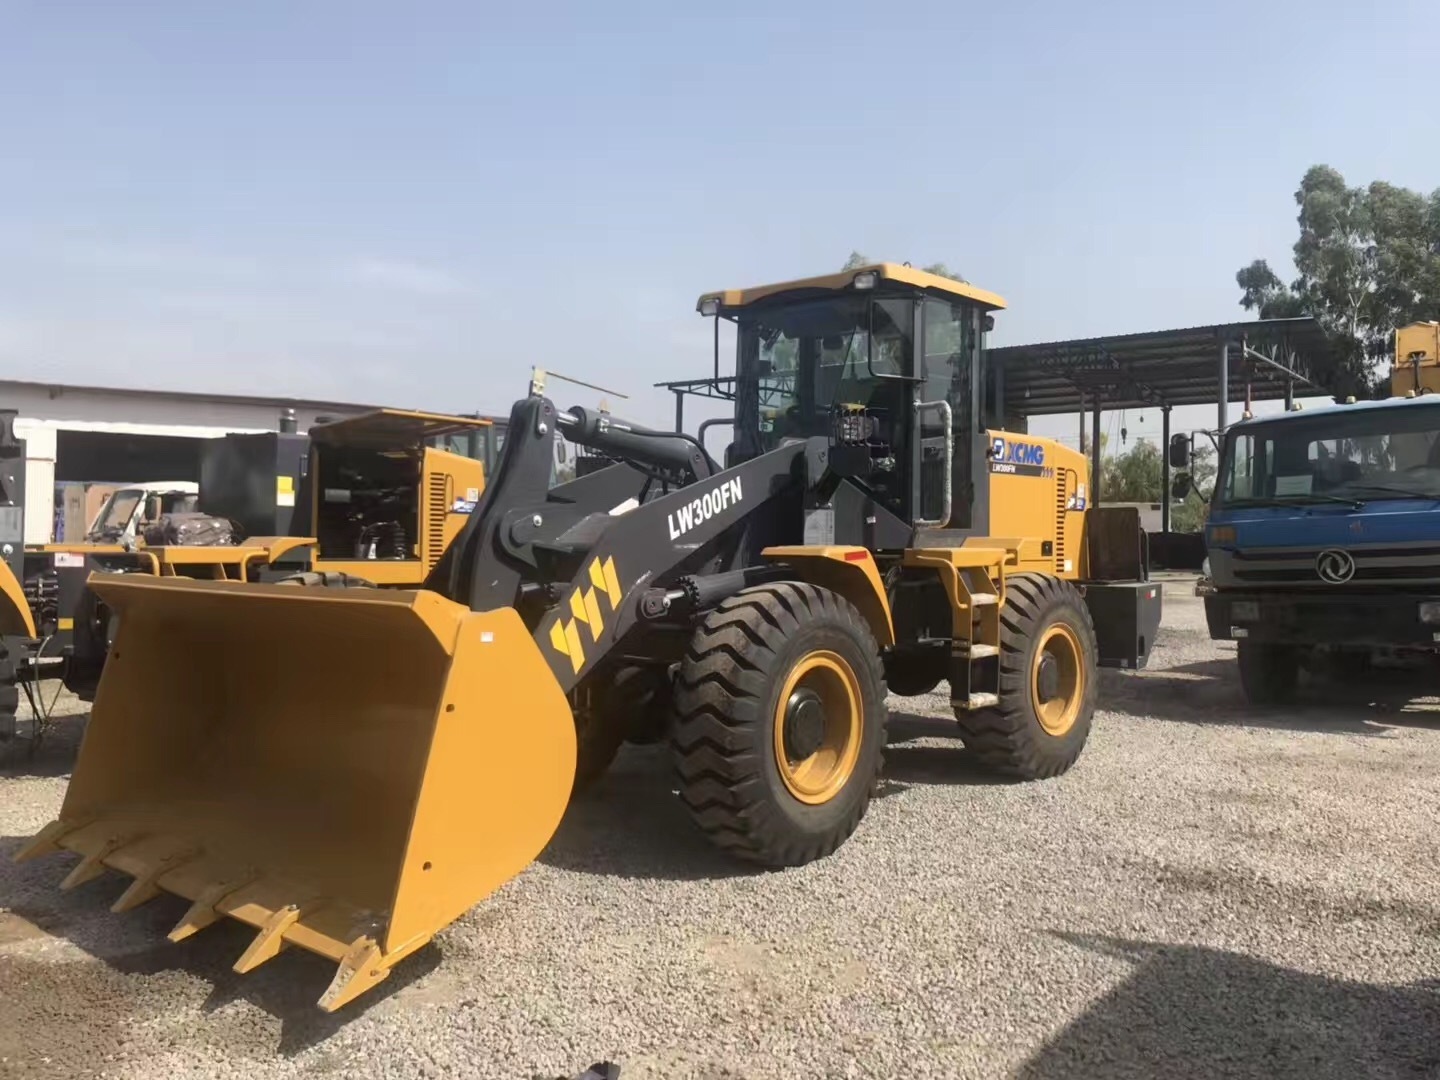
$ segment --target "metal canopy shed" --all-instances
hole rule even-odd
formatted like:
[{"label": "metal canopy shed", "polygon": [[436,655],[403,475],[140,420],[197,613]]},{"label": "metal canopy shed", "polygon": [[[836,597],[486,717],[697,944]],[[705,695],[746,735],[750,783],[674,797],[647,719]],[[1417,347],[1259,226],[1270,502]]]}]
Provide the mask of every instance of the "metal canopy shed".
[{"label": "metal canopy shed", "polygon": [[[1076,412],[1099,399],[1109,409],[1199,405],[1244,398],[1247,381],[1253,400],[1290,399],[1297,384],[1322,393],[1310,377],[1310,369],[1326,348],[1325,335],[1312,317],[1232,323],[1055,342],[991,348],[988,355],[1003,372],[1006,399],[1011,409],[1029,416]],[[1226,419],[1222,409],[1219,419],[1223,428]]]},{"label": "metal canopy shed", "polygon": [[[1162,444],[1169,445],[1172,407],[1216,404],[1218,432],[1223,433],[1228,423],[1228,402],[1284,399],[1288,410],[1298,387],[1313,394],[1326,393],[1311,377],[1328,348],[1324,332],[1313,317],[1240,322],[989,349],[992,375],[1002,383],[1007,415],[1080,414],[1084,442],[1084,412],[1091,412],[1092,486],[1099,496],[1101,411],[1158,407],[1162,413]],[[1169,458],[1163,454],[1162,495],[1170,490]],[[1169,496],[1162,497],[1162,531],[1169,531]]]}]

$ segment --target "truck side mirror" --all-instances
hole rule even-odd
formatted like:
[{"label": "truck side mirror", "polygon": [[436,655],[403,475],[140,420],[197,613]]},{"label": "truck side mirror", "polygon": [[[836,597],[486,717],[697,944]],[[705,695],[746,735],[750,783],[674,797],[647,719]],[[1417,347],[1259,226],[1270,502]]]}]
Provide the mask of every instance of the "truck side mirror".
[{"label": "truck side mirror", "polygon": [[1181,473],[1173,479],[1171,493],[1172,500],[1178,502],[1185,500],[1192,490],[1192,477],[1187,473]]},{"label": "truck side mirror", "polygon": [[1189,462],[1189,436],[1182,434],[1176,434],[1171,437],[1168,452],[1169,462],[1172,468],[1185,468]]}]

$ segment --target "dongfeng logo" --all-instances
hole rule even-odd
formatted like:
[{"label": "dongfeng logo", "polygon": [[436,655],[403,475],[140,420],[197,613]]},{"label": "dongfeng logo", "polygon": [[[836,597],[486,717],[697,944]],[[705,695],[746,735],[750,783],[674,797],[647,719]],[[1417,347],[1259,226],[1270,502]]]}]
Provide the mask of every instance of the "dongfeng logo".
[{"label": "dongfeng logo", "polygon": [[1321,580],[1331,584],[1344,584],[1352,578],[1355,572],[1354,558],[1348,552],[1338,549],[1327,549],[1318,555],[1316,561],[1316,571]]}]

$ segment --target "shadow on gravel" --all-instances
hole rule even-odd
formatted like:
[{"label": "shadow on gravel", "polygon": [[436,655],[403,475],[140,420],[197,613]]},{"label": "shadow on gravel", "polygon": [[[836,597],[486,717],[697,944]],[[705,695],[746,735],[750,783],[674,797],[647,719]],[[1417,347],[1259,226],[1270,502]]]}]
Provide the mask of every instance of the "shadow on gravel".
[{"label": "shadow on gravel", "polygon": [[[556,834],[537,860],[552,867],[596,875],[648,880],[708,880],[765,874],[765,869],[738,861],[713,846],[696,828],[676,793],[667,752],[663,746],[626,746],[606,774],[594,786],[573,800]],[[913,784],[992,784],[1009,782],[984,773],[971,761],[960,743],[954,720],[892,711],[879,799],[900,793]],[[951,746],[906,745],[914,740],[943,737]]]},{"label": "shadow on gravel", "polygon": [[[246,1002],[281,1022],[277,1053],[290,1057],[318,1044],[439,965],[439,948],[429,944],[399,964],[383,983],[335,1015],[321,1012],[316,1003],[335,972],[335,964],[295,947],[246,976],[231,968],[254,936],[254,931],[233,919],[224,919],[183,943],[170,943],[165,936],[189,907],[183,898],[164,894],[130,912],[115,915],[108,909],[131,879],[115,872],[65,893],[58,886],[76,857],[55,855],[15,866],[10,857],[29,837],[0,837],[0,890],[7,912],[0,912],[0,945],[45,936],[61,938],[104,965],[38,959],[28,951],[0,952],[0,1030],[23,1051],[46,1054],[50,1066],[69,1076],[84,1076],[105,1065],[104,1050],[124,1039],[137,1023],[175,1023],[175,1014],[198,996],[192,979],[209,988],[198,1007],[204,1018],[200,1038],[242,1059],[264,1060],[272,1056],[272,1036],[262,1024],[226,1008],[234,1002]],[[71,1047],[76,1057],[72,1062],[58,1060]]]},{"label": "shadow on gravel", "polygon": [[1303,674],[1295,701],[1282,707],[1264,708],[1250,705],[1244,697],[1233,656],[1138,672],[1100,671],[1099,707],[1104,711],[1155,721],[1357,735],[1383,736],[1391,726],[1440,727],[1440,712],[1411,709],[1418,699],[1435,696],[1435,680],[1388,668],[1340,680]]},{"label": "shadow on gravel", "polygon": [[1059,938],[1080,948],[1132,963],[1132,974],[1032,1056],[1015,1074],[1020,1080],[1107,1080],[1117,1077],[1211,1078],[1220,1076],[1314,1080],[1325,1078],[1435,1076],[1440,1069],[1440,994],[1431,986],[1387,986],[1345,981],[1294,971],[1230,952],[1058,933]]},{"label": "shadow on gravel", "polygon": [[0,779],[27,777],[55,777],[68,775],[73,766],[89,712],[54,718],[38,745],[28,737],[29,720],[21,719],[26,736],[9,739],[0,743]]},{"label": "shadow on gravel", "polygon": [[[913,785],[948,785],[981,786],[1007,785],[1015,782],[988,771],[979,765],[963,746],[956,723],[952,718],[897,711],[891,709],[881,797],[897,793]],[[950,745],[911,745],[919,740],[943,740]]]},{"label": "shadow on gravel", "polygon": [[715,848],[693,823],[677,794],[666,748],[662,746],[626,746],[604,776],[589,789],[573,799],[560,826],[538,861],[553,867],[590,874],[647,880],[706,880],[763,874],[764,869],[740,862]]}]

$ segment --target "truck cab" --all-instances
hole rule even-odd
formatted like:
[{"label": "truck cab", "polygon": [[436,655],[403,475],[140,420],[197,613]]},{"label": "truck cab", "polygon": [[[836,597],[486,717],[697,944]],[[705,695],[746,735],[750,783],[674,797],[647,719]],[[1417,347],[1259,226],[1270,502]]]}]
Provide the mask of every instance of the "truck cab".
[{"label": "truck cab", "polygon": [[145,482],[125,486],[113,492],[102,505],[87,533],[86,542],[93,543],[131,545],[143,536],[145,528],[155,523],[165,514],[195,510],[200,485],[189,481],[165,482]]},{"label": "truck cab", "polygon": [[1209,576],[1204,600],[1211,639],[1237,641],[1241,679],[1247,696],[1257,704],[1276,704],[1294,694],[1299,668],[1321,656],[1368,661],[1379,651],[1410,656],[1440,651],[1440,394],[1408,395],[1241,421],[1226,431],[1205,535]]}]

